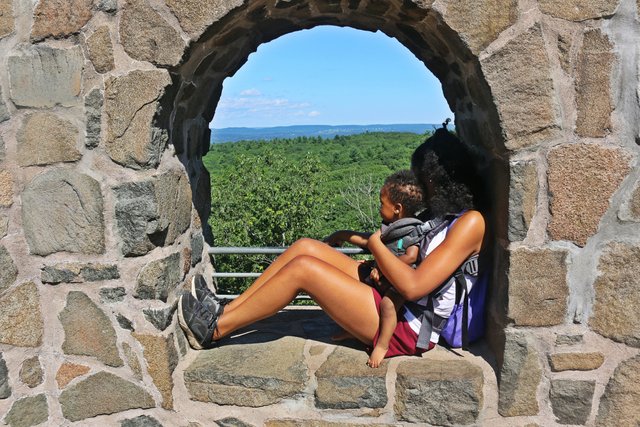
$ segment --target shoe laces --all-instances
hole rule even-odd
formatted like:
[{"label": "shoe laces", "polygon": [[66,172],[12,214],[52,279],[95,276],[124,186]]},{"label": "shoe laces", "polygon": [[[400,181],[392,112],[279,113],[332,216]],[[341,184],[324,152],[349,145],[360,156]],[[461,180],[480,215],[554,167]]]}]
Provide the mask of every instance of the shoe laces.
[{"label": "shoe laces", "polygon": [[197,300],[196,311],[196,316],[204,320],[209,328],[211,328],[215,322],[217,318],[217,316],[209,310],[208,310],[206,306],[198,301]]}]

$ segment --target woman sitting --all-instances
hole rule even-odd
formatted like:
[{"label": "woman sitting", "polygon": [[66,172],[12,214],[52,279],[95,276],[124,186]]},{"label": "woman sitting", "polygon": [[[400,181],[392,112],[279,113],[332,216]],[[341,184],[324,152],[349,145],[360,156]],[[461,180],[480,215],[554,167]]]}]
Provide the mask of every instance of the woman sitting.
[{"label": "woman sitting", "polygon": [[[202,278],[197,275],[192,284],[192,292],[181,296],[178,306],[178,317],[192,347],[196,349],[211,348],[220,339],[239,329],[276,313],[290,303],[301,292],[308,294],[338,325],[367,346],[375,346],[379,332],[381,295],[376,289],[360,281],[358,272],[359,262],[339,252],[325,243],[310,239],[300,239],[277,258],[251,286],[237,298],[225,306],[221,306]],[[457,220],[435,240],[428,254],[415,269],[401,261],[382,243],[380,230],[370,235],[363,234],[364,242],[373,255],[379,270],[406,302],[417,301],[428,295],[451,277],[458,267],[481,251],[485,234],[485,222],[483,217],[474,207],[473,189],[479,182],[472,159],[467,148],[455,138],[437,138],[431,137],[413,152],[411,168],[423,188],[428,215],[432,218],[449,213],[462,213]],[[399,311],[397,324],[386,356],[420,354],[436,345],[439,337],[437,329],[433,329],[426,349],[417,346],[420,321],[407,307]],[[455,298],[455,285],[446,289],[440,289],[434,303],[437,314],[446,318],[451,312]]]}]

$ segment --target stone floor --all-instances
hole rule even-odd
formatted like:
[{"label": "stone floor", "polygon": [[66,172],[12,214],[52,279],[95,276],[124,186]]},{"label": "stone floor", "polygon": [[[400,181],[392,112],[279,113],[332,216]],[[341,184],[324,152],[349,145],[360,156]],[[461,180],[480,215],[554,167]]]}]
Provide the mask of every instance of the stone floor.
[{"label": "stone floor", "polygon": [[[472,347],[469,352],[437,348],[422,357],[400,357],[387,359],[378,370],[366,366],[367,354],[363,346],[352,340],[335,345],[330,336],[339,330],[336,324],[320,310],[311,308],[288,308],[275,316],[240,332],[214,349],[203,351],[187,350],[174,373],[174,408],[185,426],[211,425],[258,426],[407,425],[468,425],[501,424],[497,411],[497,386],[493,360],[483,343]],[[153,416],[164,425],[175,425],[175,418],[163,413],[145,413]]]}]

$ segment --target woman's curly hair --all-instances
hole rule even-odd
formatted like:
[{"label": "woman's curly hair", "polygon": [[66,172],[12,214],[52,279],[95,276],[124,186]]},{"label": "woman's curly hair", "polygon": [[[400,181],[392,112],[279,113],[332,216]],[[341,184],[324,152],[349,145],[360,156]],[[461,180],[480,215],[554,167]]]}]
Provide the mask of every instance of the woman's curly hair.
[{"label": "woman's curly hair", "polygon": [[386,178],[382,187],[387,193],[389,200],[393,203],[400,203],[409,215],[413,216],[424,210],[424,194],[420,184],[416,178],[415,174],[409,170],[401,170],[390,175]]},{"label": "woman's curly hair", "polygon": [[473,209],[477,207],[477,199],[481,183],[474,160],[468,147],[444,127],[439,129],[413,152],[411,163],[411,169],[420,183],[425,193],[426,215],[430,217],[441,216],[450,213],[456,213],[466,209]]}]

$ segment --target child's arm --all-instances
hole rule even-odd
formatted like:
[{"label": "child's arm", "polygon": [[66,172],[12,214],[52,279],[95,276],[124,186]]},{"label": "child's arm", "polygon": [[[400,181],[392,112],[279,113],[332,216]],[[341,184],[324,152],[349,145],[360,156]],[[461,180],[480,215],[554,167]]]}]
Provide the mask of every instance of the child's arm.
[{"label": "child's arm", "polygon": [[362,248],[366,248],[371,233],[359,232],[354,231],[350,230],[338,230],[323,240],[323,241],[331,246],[341,246],[344,242],[349,243],[357,246]]},{"label": "child's arm", "polygon": [[419,249],[418,245],[415,245],[408,247],[403,255],[398,256],[398,258],[406,264],[409,265],[415,264],[417,261],[419,253]]}]

